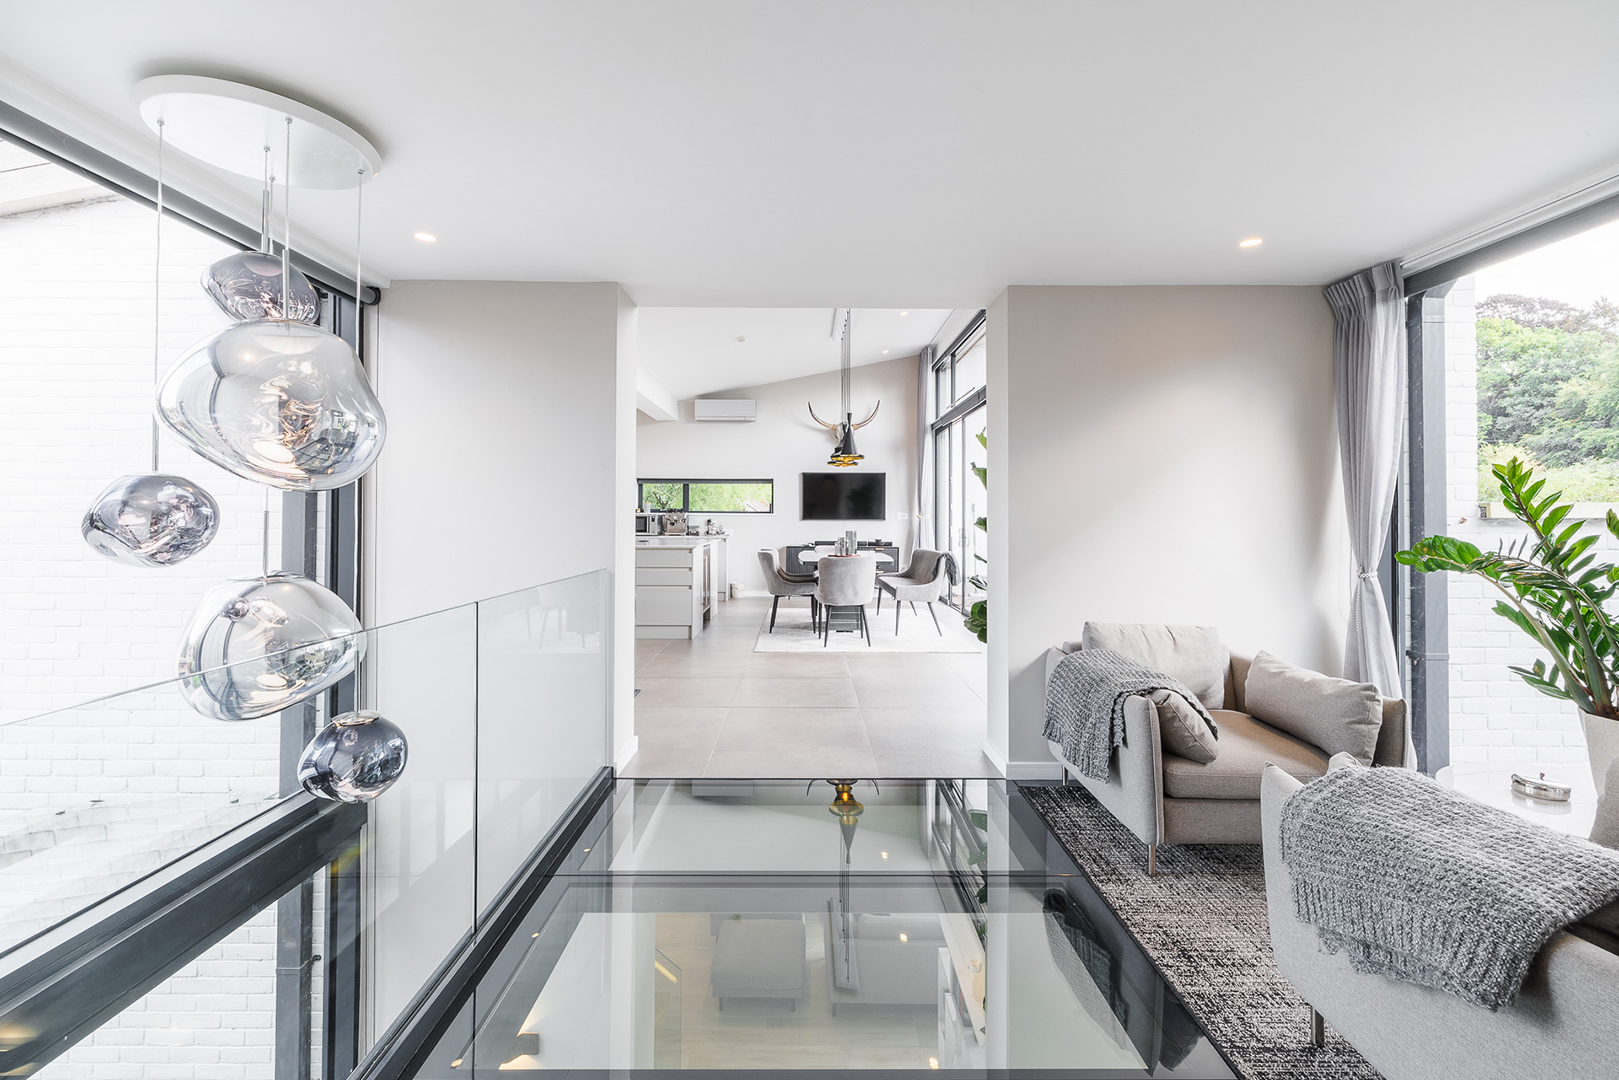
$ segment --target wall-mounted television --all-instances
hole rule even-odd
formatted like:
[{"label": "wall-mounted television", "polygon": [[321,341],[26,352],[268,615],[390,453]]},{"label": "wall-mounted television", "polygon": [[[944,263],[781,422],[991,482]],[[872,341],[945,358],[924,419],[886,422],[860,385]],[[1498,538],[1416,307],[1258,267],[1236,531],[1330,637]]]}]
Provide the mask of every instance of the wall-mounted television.
[{"label": "wall-mounted television", "polygon": [[862,473],[850,472],[812,473],[801,473],[802,519],[807,520],[886,520],[886,474],[875,472]]}]

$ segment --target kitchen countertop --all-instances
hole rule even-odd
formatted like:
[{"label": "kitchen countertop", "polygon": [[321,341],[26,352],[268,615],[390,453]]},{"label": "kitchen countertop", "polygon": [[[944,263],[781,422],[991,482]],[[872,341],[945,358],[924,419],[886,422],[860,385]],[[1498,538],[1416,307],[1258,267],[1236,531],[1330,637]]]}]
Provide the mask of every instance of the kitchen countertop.
[{"label": "kitchen countertop", "polygon": [[729,535],[712,535],[708,536],[637,536],[636,540],[637,546],[683,548],[692,548],[699,547],[705,544],[729,539]]}]

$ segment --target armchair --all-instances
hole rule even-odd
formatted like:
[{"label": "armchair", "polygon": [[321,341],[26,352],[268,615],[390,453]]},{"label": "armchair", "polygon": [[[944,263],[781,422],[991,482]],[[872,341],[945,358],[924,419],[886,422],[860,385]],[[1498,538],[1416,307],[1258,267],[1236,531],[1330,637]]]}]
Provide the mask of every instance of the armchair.
[{"label": "armchair", "polygon": [[767,548],[757,551],[767,591],[773,596],[769,632],[773,633],[781,597],[806,596],[810,598],[812,618],[812,626],[819,630],[819,607],[815,596],[816,584],[816,575],[794,575],[785,573],[778,568],[776,550]]},{"label": "armchair", "polygon": [[[1148,848],[1148,874],[1155,874],[1157,847],[1163,843],[1254,844],[1261,843],[1260,785],[1267,762],[1303,781],[1326,774],[1330,753],[1259,720],[1245,712],[1245,686],[1252,657],[1222,653],[1229,656],[1223,671],[1223,695],[1209,711],[1218,725],[1218,754],[1212,762],[1199,763],[1164,750],[1156,708],[1147,697],[1131,696],[1124,705],[1125,736],[1111,757],[1106,782],[1085,777],[1064,757],[1058,743],[1047,740],[1052,753],[1062,765],[1065,784],[1071,774]],[[1382,699],[1382,722],[1376,738],[1374,765],[1402,765],[1405,752],[1407,716],[1403,699]],[[1135,659],[1174,674],[1175,627],[1143,626],[1132,628],[1160,653]],[[1081,648],[1079,641],[1048,649],[1045,658],[1046,683],[1064,656]]]},{"label": "armchair", "polygon": [[917,601],[926,603],[940,637],[943,631],[931,604],[940,598],[945,579],[944,568],[944,555],[936,551],[918,548],[914,550],[909,564],[902,574],[879,576],[878,581],[877,611],[880,615],[883,592],[887,593],[895,598],[896,637],[899,632],[899,621],[902,601],[911,603],[913,613]]}]

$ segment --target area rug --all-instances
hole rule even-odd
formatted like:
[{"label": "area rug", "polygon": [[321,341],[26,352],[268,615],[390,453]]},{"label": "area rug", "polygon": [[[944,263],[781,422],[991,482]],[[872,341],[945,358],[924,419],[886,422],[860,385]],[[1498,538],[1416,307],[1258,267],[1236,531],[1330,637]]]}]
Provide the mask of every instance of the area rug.
[{"label": "area rug", "polygon": [[1376,1080],[1380,1075],[1345,1041],[1328,1027],[1326,1047],[1312,1047],[1308,1037],[1308,1006],[1277,969],[1270,946],[1261,849],[1256,845],[1172,845],[1159,848],[1157,877],[1146,875],[1145,846],[1113,818],[1082,786],[1020,786],[1021,791],[1205,1030],[1247,1080]]},{"label": "area rug", "polygon": [[886,599],[879,614],[874,604],[867,607],[867,617],[871,638],[869,647],[864,636],[854,633],[834,633],[824,646],[821,636],[812,628],[809,608],[803,599],[795,598],[790,602],[785,599],[779,609],[774,633],[769,632],[770,618],[767,608],[755,646],[755,652],[965,653],[982,652],[984,645],[962,625],[962,615],[940,603],[933,606],[939,622],[936,627],[925,606],[919,604],[914,614],[907,605],[899,618],[899,634],[895,634],[895,620],[891,601]]}]

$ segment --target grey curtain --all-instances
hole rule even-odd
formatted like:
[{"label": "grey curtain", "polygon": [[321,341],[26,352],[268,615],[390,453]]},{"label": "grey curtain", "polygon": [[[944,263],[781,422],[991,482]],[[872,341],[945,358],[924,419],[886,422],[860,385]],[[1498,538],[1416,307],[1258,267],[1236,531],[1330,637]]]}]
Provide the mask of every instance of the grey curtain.
[{"label": "grey curtain", "polygon": [[1356,574],[1344,659],[1345,678],[1375,684],[1384,696],[1404,697],[1400,669],[1386,602],[1376,572],[1388,534],[1400,465],[1407,381],[1403,280],[1399,266],[1391,261],[1328,287],[1325,294],[1335,314],[1335,390],[1346,508]]},{"label": "grey curtain", "polygon": [[912,551],[918,548],[933,549],[935,545],[932,533],[933,471],[931,436],[930,389],[932,382],[932,370],[937,350],[935,345],[929,344],[922,349],[917,359],[915,495],[913,501],[913,522]]}]

